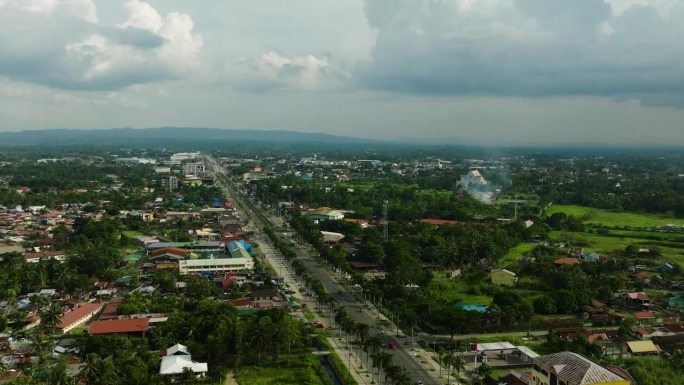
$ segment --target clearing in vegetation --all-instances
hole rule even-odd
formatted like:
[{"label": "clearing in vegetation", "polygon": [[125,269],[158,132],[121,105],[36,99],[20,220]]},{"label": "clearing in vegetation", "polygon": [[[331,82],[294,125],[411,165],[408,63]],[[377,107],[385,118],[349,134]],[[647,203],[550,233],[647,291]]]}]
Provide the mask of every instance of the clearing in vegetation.
[{"label": "clearing in vegetation", "polygon": [[574,216],[581,219],[586,225],[600,225],[610,227],[630,227],[647,228],[672,224],[680,226],[684,226],[684,219],[652,214],[645,214],[629,212],[613,212],[605,210],[582,206],[574,205],[560,205],[552,204],[546,211],[546,217],[550,216],[556,213],[563,213]]}]

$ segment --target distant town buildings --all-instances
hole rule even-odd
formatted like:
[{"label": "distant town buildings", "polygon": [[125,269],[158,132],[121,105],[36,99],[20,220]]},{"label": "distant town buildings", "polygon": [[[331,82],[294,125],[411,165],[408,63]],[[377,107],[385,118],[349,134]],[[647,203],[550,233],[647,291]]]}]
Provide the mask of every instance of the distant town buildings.
[{"label": "distant town buildings", "polygon": [[308,211],[304,214],[309,218],[314,221],[339,220],[344,219],[344,212],[340,210],[335,210],[328,207],[321,207],[316,209]]},{"label": "distant town buildings", "polygon": [[179,182],[177,177],[172,175],[169,175],[162,178],[161,183],[162,187],[167,191],[173,191],[177,190],[179,186]]},{"label": "distant town buildings", "polygon": [[125,164],[134,165],[151,164],[155,164],[157,160],[144,158],[130,157],[132,158],[118,158],[114,159],[114,163]]},{"label": "distant town buildings", "polygon": [[206,168],[205,164],[200,162],[195,162],[197,163],[187,163],[183,164],[183,173],[187,175],[197,175],[202,174],[206,172]]},{"label": "distant town buildings", "polygon": [[181,153],[176,153],[170,156],[170,161],[173,162],[177,162],[179,163],[183,161],[193,160],[199,158],[200,154],[199,152],[185,152]]}]

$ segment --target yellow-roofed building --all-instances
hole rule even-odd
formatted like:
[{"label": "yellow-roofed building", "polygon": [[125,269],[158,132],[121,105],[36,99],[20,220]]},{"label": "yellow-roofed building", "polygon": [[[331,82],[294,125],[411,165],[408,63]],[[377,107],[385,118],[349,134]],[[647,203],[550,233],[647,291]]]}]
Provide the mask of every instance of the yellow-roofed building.
[{"label": "yellow-roofed building", "polygon": [[660,354],[661,351],[659,347],[652,342],[654,341],[648,340],[643,341],[631,341],[627,342],[628,350],[632,355],[655,355]]}]

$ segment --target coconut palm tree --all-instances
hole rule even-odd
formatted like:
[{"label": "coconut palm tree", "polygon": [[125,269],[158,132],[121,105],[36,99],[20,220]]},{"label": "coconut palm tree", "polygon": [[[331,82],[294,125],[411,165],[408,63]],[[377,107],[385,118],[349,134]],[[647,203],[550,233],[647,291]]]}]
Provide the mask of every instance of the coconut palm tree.
[{"label": "coconut palm tree", "polygon": [[486,364],[487,363],[483,363],[476,369],[476,373],[480,382],[481,383],[487,376],[491,375],[492,371],[492,367]]},{"label": "coconut palm tree", "polygon": [[443,353],[442,360],[443,361],[446,368],[447,380],[447,384],[450,384],[450,380],[451,366],[453,361],[455,357],[452,351],[447,351]]},{"label": "coconut palm tree", "polygon": [[60,359],[50,370],[48,374],[48,383],[51,385],[72,385],[75,383],[73,378],[69,376],[66,363],[64,359]]},{"label": "coconut palm tree", "polygon": [[402,368],[392,363],[384,370],[385,376],[385,383],[386,385],[391,378],[392,381],[392,385],[397,385],[396,384],[395,380],[401,376],[401,374]]},{"label": "coconut palm tree", "polygon": [[[392,356],[389,352],[382,350],[376,353],[377,360],[378,376],[379,378],[381,371],[385,374],[387,370],[392,364]],[[385,380],[386,382],[386,377]]]},{"label": "coconut palm tree", "polygon": [[460,378],[461,370],[462,372],[465,368],[465,361],[461,355],[453,355],[451,361],[451,367],[456,373],[457,383],[460,383]]},{"label": "coconut palm tree", "polygon": [[56,330],[59,326],[63,315],[62,310],[58,303],[54,302],[50,304],[51,305],[40,314],[41,318],[41,326],[52,336]]},{"label": "coconut palm tree", "polygon": [[368,324],[361,322],[354,324],[354,331],[359,340],[360,352],[361,360],[363,357],[363,352],[365,344],[369,337],[370,329]]},{"label": "coconut palm tree", "polygon": [[87,385],[96,384],[98,380],[102,375],[102,361],[99,355],[94,353],[87,354],[86,364],[81,370],[79,374],[85,380]]},{"label": "coconut palm tree", "polygon": [[46,359],[48,350],[50,349],[51,344],[50,340],[46,336],[41,333],[36,333],[32,339],[31,344],[33,351],[38,357],[40,364],[44,363]]},{"label": "coconut palm tree", "polygon": [[379,336],[375,335],[376,336],[369,336],[364,343],[364,349],[367,353],[366,357],[366,361],[369,361],[371,359],[371,355],[376,353],[382,346],[382,341]]}]

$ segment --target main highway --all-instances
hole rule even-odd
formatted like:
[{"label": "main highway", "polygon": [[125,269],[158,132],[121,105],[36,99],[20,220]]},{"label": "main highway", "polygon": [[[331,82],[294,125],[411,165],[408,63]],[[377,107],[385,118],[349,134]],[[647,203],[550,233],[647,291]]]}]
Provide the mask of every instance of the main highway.
[{"label": "main highway", "polygon": [[[384,335],[387,343],[392,342],[396,343],[397,348],[389,351],[393,354],[395,364],[406,369],[414,383],[431,384],[435,385],[439,384],[436,378],[432,375],[419,363],[417,358],[412,353],[411,348],[404,343],[405,338],[395,336],[396,327],[386,319],[379,321],[379,314],[375,308],[357,299],[351,292],[341,285],[331,276],[331,272],[319,262],[312,258],[306,250],[297,242],[292,247],[297,256],[308,270],[311,275],[319,279],[329,294],[337,301],[338,305],[346,308],[349,315],[357,321],[368,324],[372,335]],[[243,211],[243,215],[247,215],[257,231],[261,231],[264,226],[272,226],[272,220],[269,213],[265,213],[262,209],[247,199],[243,199],[219,163],[211,156],[204,157],[209,172],[214,175],[214,183],[223,189],[234,202],[234,204],[248,209]]]}]

